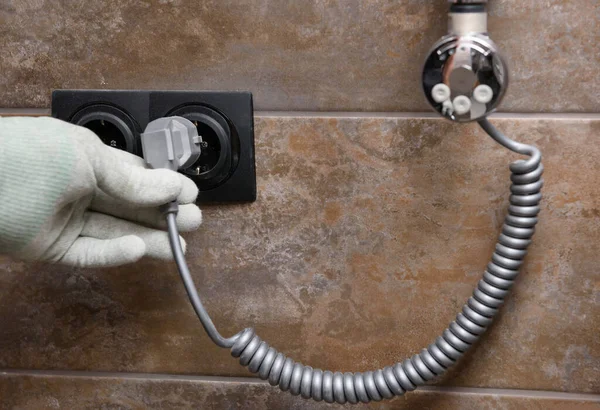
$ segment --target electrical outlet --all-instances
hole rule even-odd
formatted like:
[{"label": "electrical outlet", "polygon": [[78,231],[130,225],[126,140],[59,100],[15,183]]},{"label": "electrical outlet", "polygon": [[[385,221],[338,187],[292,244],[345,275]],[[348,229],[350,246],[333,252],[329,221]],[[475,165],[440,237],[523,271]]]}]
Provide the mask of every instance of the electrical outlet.
[{"label": "electrical outlet", "polygon": [[52,116],[88,128],[98,135],[105,144],[142,156],[140,135],[150,121],[167,116],[180,116],[188,119],[195,124],[202,139],[202,153],[197,162],[181,172],[193,180],[199,188],[198,203],[231,202],[250,202],[256,200],[256,178],[255,171],[253,105],[251,93],[245,92],[159,91],[115,90],[55,90],[52,95]]}]

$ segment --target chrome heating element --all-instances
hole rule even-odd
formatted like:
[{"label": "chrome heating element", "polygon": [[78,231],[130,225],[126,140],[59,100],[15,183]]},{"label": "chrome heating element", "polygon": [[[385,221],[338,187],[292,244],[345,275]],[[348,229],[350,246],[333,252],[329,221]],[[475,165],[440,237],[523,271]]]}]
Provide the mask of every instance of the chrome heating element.
[{"label": "chrome heating element", "polygon": [[422,79],[423,90],[430,105],[442,116],[457,122],[467,122],[481,119],[492,113],[502,100],[508,85],[508,70],[506,64],[497,47],[487,34],[487,15],[484,1],[452,1],[449,16],[449,33],[438,41],[430,51],[424,65]]},{"label": "chrome heating element", "polygon": [[436,378],[457,362],[489,327],[518,275],[532,238],[540,209],[543,168],[540,151],[535,147],[513,141],[494,128],[485,117],[497,106],[504,94],[508,82],[506,68],[493,43],[485,33],[485,4],[481,1],[453,1],[450,10],[450,34],[439,41],[427,59],[423,74],[423,84],[426,95],[433,107],[446,118],[460,122],[477,120],[482,128],[499,144],[516,153],[528,156],[527,160],[518,160],[510,165],[512,183],[509,209],[490,262],[472,295],[456,318],[433,343],[419,353],[403,361],[384,368],[362,373],[346,373],[325,371],[301,364],[284,355],[257,336],[251,327],[229,338],[220,335],[202,304],[184,257],[176,225],[177,204],[170,204],[165,207],[169,236],[175,260],[191,302],[207,334],[220,347],[230,348],[232,356],[239,358],[240,364],[271,384],[294,395],[340,404],[376,401],[402,395]]}]

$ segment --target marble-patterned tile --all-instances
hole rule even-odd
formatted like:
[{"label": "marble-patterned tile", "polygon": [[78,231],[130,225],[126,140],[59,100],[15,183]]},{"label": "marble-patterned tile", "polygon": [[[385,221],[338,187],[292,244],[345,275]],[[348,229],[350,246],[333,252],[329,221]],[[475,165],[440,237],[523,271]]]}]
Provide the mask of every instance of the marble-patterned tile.
[{"label": "marble-patterned tile", "polygon": [[[254,92],[257,110],[359,111],[428,111],[420,86],[421,65],[428,50],[446,31],[447,1],[441,0],[351,0],[305,0],[301,2],[280,0],[210,0],[199,3],[193,0],[105,0],[90,2],[4,0],[0,4],[0,32],[3,54],[0,60],[0,107],[49,107],[51,90],[56,88],[211,89],[244,89]],[[511,86],[500,110],[518,112],[597,112],[600,104],[600,54],[597,50],[600,4],[599,0],[495,0],[489,2],[489,32],[506,55],[511,67]]]},{"label": "marble-patterned tile", "polygon": [[[252,204],[204,207],[204,225],[188,238],[188,260],[206,306],[220,330],[227,336],[253,325],[261,337],[296,360],[312,366],[342,371],[363,371],[390,365],[421,350],[439,335],[465,303],[490,258],[508,201],[509,162],[520,158],[497,145],[475,125],[458,126],[441,119],[385,117],[297,117],[273,116],[256,118],[257,144],[258,201]],[[543,151],[545,167],[544,201],[535,238],[522,273],[495,324],[466,358],[441,382],[446,385],[584,392],[600,392],[600,275],[600,145],[596,144],[600,120],[496,119],[497,127],[519,140],[536,144]],[[248,376],[247,370],[210,342],[194,315],[173,264],[153,261],[107,270],[84,270],[17,262],[2,257],[0,267],[0,368],[56,369]]]},{"label": "marble-patterned tile", "polygon": [[[133,410],[152,409],[221,409],[225,410],[242,409],[302,409],[311,410],[341,408],[337,404],[309,401],[279,390],[267,384],[244,379],[196,380],[157,378],[152,379],[138,378],[121,378],[117,373],[113,377],[81,376],[9,375],[0,373],[0,410],[111,409]],[[473,410],[492,409],[515,410],[600,410],[600,397],[564,396],[558,397],[554,394],[528,394],[524,391],[518,394],[487,392],[472,392],[417,391],[389,401],[376,402],[369,405],[359,404],[352,407],[360,409],[429,410]]]}]

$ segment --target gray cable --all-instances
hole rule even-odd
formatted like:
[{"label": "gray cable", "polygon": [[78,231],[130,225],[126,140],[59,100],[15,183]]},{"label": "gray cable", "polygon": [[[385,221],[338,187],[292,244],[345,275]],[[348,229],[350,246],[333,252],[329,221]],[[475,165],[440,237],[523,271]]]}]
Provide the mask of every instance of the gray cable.
[{"label": "gray cable", "polygon": [[165,212],[167,220],[169,241],[171,246],[174,258],[187,293],[191,303],[206,332],[216,345],[221,347],[230,348],[234,345],[235,341],[241,336],[242,332],[232,337],[226,339],[219,333],[202,303],[197,291],[186,261],[179,237],[179,233],[176,223],[176,218],[177,208],[176,204],[171,204]]},{"label": "gray cable", "polygon": [[345,373],[325,371],[300,364],[280,353],[257,336],[251,327],[226,340],[219,334],[202,304],[193,282],[182,251],[175,220],[176,207],[171,207],[166,211],[170,240],[175,260],[192,304],[207,333],[216,344],[222,347],[230,347],[232,356],[239,358],[240,364],[271,384],[294,395],[330,403],[336,402],[342,404],[375,401],[392,398],[413,390],[442,374],[458,360],[479,338],[489,326],[505,299],[518,274],[532,237],[540,208],[543,169],[540,151],[535,147],[513,141],[504,135],[485,119],[478,122],[495,141],[514,152],[529,156],[528,160],[518,160],[510,165],[512,183],[509,209],[495,250],[484,274],[472,295],[456,318],[442,334],[425,349],[400,363],[382,369],[360,373]]}]

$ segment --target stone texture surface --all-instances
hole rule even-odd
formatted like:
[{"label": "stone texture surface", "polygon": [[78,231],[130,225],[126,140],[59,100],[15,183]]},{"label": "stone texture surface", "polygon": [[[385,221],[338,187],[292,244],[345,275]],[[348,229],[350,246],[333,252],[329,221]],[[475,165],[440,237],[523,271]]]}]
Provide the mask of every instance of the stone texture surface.
[{"label": "stone texture surface", "polygon": [[[0,374],[0,410],[109,409],[212,409],[333,409],[339,406],[305,400],[280,391],[264,383],[249,381],[212,381],[128,378],[113,377],[25,376]],[[468,392],[417,391],[400,398],[368,405],[361,404],[351,407],[360,409],[433,410],[477,410],[492,409],[515,410],[600,410],[600,396],[585,397],[548,397],[523,394],[518,395]]]},{"label": "stone texture surface", "polygon": [[[105,0],[90,2],[77,2],[62,0],[1,0],[0,5],[0,35],[3,53],[0,63],[0,107],[49,107],[50,91],[55,88],[103,88],[246,89],[254,92],[257,108],[262,110],[367,111],[428,111],[420,89],[421,64],[427,51],[446,31],[447,1],[441,0],[351,0],[210,0],[199,3],[194,0]],[[501,110],[521,112],[597,112],[600,105],[600,54],[597,50],[600,0],[496,0],[490,3],[489,31],[511,63],[512,83]]]},{"label": "stone texture surface", "polygon": [[[205,225],[188,238],[188,260],[207,307],[219,329],[227,336],[253,325],[264,340],[303,363],[334,370],[361,371],[386,366],[419,351],[441,333],[467,299],[489,260],[507,203],[509,182],[508,162],[519,158],[498,146],[473,124],[459,127],[444,120],[390,117],[295,117],[273,116],[256,118],[257,144],[258,201],[253,204],[205,207]],[[546,167],[543,210],[527,263],[497,322],[474,350],[442,383],[448,385],[586,392],[600,392],[600,274],[598,268],[600,249],[600,147],[597,143],[600,120],[497,119],[498,127],[516,139],[540,146]],[[22,263],[0,257],[0,368],[61,369],[248,376],[248,372],[207,338],[189,306],[178,276],[172,264],[150,261],[108,270],[82,270]]]}]

